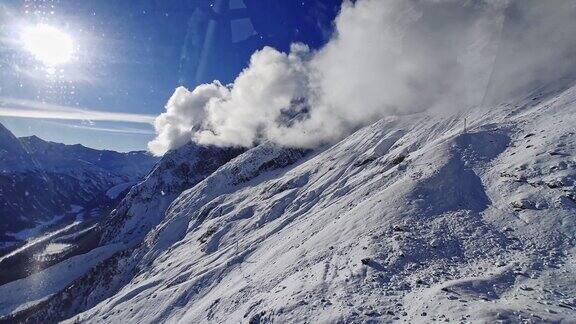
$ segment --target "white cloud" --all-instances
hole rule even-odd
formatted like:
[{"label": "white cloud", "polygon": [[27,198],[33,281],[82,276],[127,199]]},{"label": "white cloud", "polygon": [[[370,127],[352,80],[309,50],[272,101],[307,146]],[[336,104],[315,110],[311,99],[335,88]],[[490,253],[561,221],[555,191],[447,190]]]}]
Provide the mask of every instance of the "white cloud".
[{"label": "white cloud", "polygon": [[277,136],[276,129],[282,126],[279,120],[283,113],[301,108],[294,102],[308,95],[308,80],[309,74],[305,61],[308,54],[308,48],[302,45],[294,44],[290,54],[281,53],[272,48],[267,47],[253,54],[248,68],[241,73],[222,98],[208,102],[205,109],[204,129],[195,133],[194,137],[200,144],[214,144],[224,146],[241,146],[250,147],[263,138],[273,138]]},{"label": "white cloud", "polygon": [[114,133],[132,135],[154,135],[155,133],[151,130],[142,129],[134,128],[120,127],[116,128],[108,127],[102,127],[82,125],[70,125],[62,123],[58,125],[65,127],[92,131],[96,131],[110,133]]},{"label": "white cloud", "polygon": [[10,98],[0,98],[0,116],[30,118],[73,120],[110,121],[121,122],[152,124],[156,118],[151,115],[142,114],[122,113],[101,111],[92,109],[66,106],[49,104],[35,101]]},{"label": "white cloud", "polygon": [[335,22],[335,35],[324,48],[312,53],[304,45],[294,45],[288,55],[267,47],[253,54],[249,65],[231,85],[223,86],[217,82],[200,86],[191,92],[179,87],[167,105],[167,111],[156,119],[157,138],[148,145],[152,151],[159,154],[193,140],[203,144],[249,147],[265,139],[289,146],[309,147],[338,139],[359,127],[386,115],[438,109],[449,110],[488,104],[534,86],[534,82],[545,83],[573,71],[576,64],[576,7],[573,0],[544,1],[528,0],[459,1],[455,0],[361,0],[354,3],[345,2]]},{"label": "white cloud", "polygon": [[226,96],[229,90],[217,81],[213,83],[200,85],[190,92],[183,87],[177,88],[166,105],[166,112],[157,117],[154,122],[154,126],[158,136],[152,141],[148,145],[150,151],[156,154],[162,154],[166,151],[177,147],[190,141],[192,136],[193,132],[199,129],[205,117],[205,107],[209,101],[216,101]]}]

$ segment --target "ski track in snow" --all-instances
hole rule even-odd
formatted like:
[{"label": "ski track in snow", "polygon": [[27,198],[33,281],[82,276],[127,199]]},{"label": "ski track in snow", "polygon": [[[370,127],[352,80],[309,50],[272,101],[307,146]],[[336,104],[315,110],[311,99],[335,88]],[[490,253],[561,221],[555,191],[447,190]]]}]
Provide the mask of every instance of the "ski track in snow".
[{"label": "ski track in snow", "polygon": [[36,238],[30,240],[24,245],[5,255],[0,258],[0,262],[24,251],[35,245],[45,242],[60,234],[69,230],[73,228],[81,223],[80,221],[74,221],[74,222],[66,226],[55,231],[44,234]]}]

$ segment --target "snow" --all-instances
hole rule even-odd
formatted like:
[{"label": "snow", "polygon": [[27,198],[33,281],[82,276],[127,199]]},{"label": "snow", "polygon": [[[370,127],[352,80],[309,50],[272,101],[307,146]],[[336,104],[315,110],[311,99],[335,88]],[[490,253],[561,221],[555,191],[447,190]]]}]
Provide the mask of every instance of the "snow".
[{"label": "snow", "polygon": [[78,255],[70,258],[49,268],[25,278],[0,286],[0,316],[6,315],[18,309],[26,308],[22,305],[32,305],[44,300],[51,295],[65,287],[101,261],[109,257],[121,247],[115,245],[111,245],[95,249],[86,254]]},{"label": "snow", "polygon": [[[247,151],[214,170],[209,176],[188,188],[177,186],[178,174],[171,171],[166,177],[150,177],[125,198],[127,217],[109,223],[111,240],[103,240],[101,250],[124,239],[133,247],[115,261],[96,268],[63,293],[56,293],[32,316],[90,322],[187,323],[218,322],[393,322],[429,323],[433,321],[510,322],[576,322],[576,263],[574,241],[576,228],[576,87],[559,92],[542,92],[495,107],[479,107],[456,113],[431,114],[425,113],[386,118],[361,129],[336,144],[308,151],[285,148],[265,143]],[[5,313],[62,289],[62,284],[31,297],[0,302]],[[141,226],[150,230],[138,235],[131,234]],[[6,296],[7,286],[13,283],[0,287],[0,296]],[[189,156],[174,154],[174,163]],[[70,299],[76,302],[75,308],[65,308]],[[467,130],[462,129],[464,116],[468,122]]]},{"label": "snow", "polygon": [[165,211],[173,200],[184,190],[193,186],[202,180],[221,165],[240,153],[239,149],[223,149],[215,147],[203,147],[191,144],[182,147],[178,150],[166,154],[156,167],[144,180],[133,187],[118,207],[113,211],[103,227],[103,244],[111,242],[122,242],[129,245],[138,244],[148,232],[161,221]]},{"label": "snow", "polygon": [[53,256],[64,253],[74,246],[72,244],[62,243],[49,243],[44,249],[41,253],[38,253],[34,255],[34,259],[37,260],[45,260]]},{"label": "snow", "polygon": [[86,233],[90,232],[98,226],[98,224],[95,224],[93,225],[80,230],[77,230],[69,234],[60,236],[59,235],[58,240],[66,241],[67,240],[74,240]]},{"label": "snow", "polygon": [[44,254],[48,255],[61,253],[65,251],[70,247],[73,245],[62,243],[51,243],[45,248],[44,253]]},{"label": "snow", "polygon": [[28,239],[26,243],[22,246],[1,257],[0,258],[0,262],[13,256],[18,254],[23,251],[27,250],[27,249],[40,243],[48,241],[54,237],[71,229],[79,225],[81,221],[76,221],[72,223],[57,230],[51,232],[45,233],[40,236]]}]

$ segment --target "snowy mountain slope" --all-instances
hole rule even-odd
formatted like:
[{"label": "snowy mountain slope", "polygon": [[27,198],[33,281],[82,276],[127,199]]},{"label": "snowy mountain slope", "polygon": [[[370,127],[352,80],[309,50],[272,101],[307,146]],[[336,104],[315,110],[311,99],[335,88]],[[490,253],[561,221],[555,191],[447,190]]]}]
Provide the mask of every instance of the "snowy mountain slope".
[{"label": "snowy mountain slope", "polygon": [[[89,309],[69,321],[106,322],[304,322],[387,322],[397,320],[422,323],[437,320],[491,322],[499,319],[511,322],[528,321],[576,321],[574,237],[576,216],[576,87],[557,93],[540,92],[511,104],[453,114],[427,113],[384,119],[353,134],[336,144],[310,153],[263,144],[231,160],[174,200],[159,222],[134,249],[105,261],[62,291],[31,308],[24,309],[5,319],[14,321],[67,318],[81,309]],[[464,116],[469,124],[464,132]]]},{"label": "snowy mountain slope", "polygon": [[[238,149],[221,149],[214,147],[204,147],[191,144],[167,154],[145,181],[134,187],[110,218],[102,227],[105,233],[101,241],[102,248],[113,249],[115,254],[95,267],[61,292],[44,301],[54,290],[47,291],[43,294],[35,293],[33,297],[26,300],[27,305],[37,305],[29,309],[21,308],[17,318],[32,316],[48,316],[55,319],[66,318],[80,311],[90,308],[103,299],[109,297],[118,289],[127,283],[138,271],[137,267],[143,250],[132,247],[142,236],[141,232],[155,220],[159,222],[164,214],[156,207],[168,208],[170,196],[177,197],[176,190],[184,190],[189,183],[183,180],[192,180],[196,182],[209,175],[210,169],[224,163],[242,151]],[[267,170],[273,170],[284,167],[301,157],[306,151],[279,148],[268,144],[259,148],[256,155],[249,154],[247,158],[243,155],[237,158],[252,163],[252,167],[242,173],[236,183],[246,183],[247,179]],[[0,316],[10,313],[13,309],[4,306],[0,303]],[[190,170],[189,177],[182,177],[181,169]],[[6,292],[6,286],[0,286],[0,294]],[[238,173],[236,169],[224,171]],[[19,285],[26,285],[26,278]],[[47,278],[48,282],[59,278]],[[58,275],[53,270],[51,274]],[[137,213],[143,210],[148,212]]]},{"label": "snowy mountain slope", "polygon": [[[65,295],[82,294],[85,298],[77,303],[69,299],[68,309],[85,309],[111,294],[116,286],[120,286],[130,279],[135,262],[128,259],[134,251],[133,246],[139,243],[146,233],[161,221],[164,211],[179,193],[204,179],[220,166],[242,152],[242,149],[207,147],[190,144],[166,154],[146,178],[132,188],[116,208],[98,227],[101,234],[100,247],[82,256],[88,260],[104,261],[98,251],[106,251],[107,255],[106,260],[88,272],[89,268],[83,267],[61,279],[61,264],[56,265],[44,271],[44,280],[52,284],[38,288],[34,283],[35,275],[1,287],[0,293],[8,296],[14,287],[32,287],[33,291],[25,293],[15,302],[10,298],[0,302],[0,317],[13,311],[18,303],[33,305],[42,301],[50,295],[63,289],[76,278],[83,276]],[[121,272],[127,273],[117,281],[111,279]],[[103,289],[96,288],[102,285]],[[98,297],[86,297],[90,295]]]},{"label": "snowy mountain slope", "polygon": [[54,266],[25,278],[11,282],[1,286],[0,305],[3,314],[13,312],[19,309],[25,309],[45,299],[52,294],[56,293],[92,268],[98,265],[102,261],[110,258],[120,247],[110,245],[92,250],[88,253],[74,256],[63,261]]},{"label": "snowy mountain slope", "polygon": [[118,207],[112,213],[103,226],[103,235],[101,245],[117,242],[122,242],[129,245],[133,245],[140,242],[150,229],[160,223],[165,211],[173,200],[184,190],[193,186],[208,176],[218,168],[242,152],[242,149],[224,149],[216,147],[205,147],[192,144],[188,144],[174,151],[167,153],[144,181],[133,187]]},{"label": "snowy mountain slope", "polygon": [[[110,212],[122,198],[129,188],[123,190],[113,197],[107,196],[107,190],[127,183],[131,186],[145,176],[158,159],[144,152],[121,153],[95,150],[78,145],[67,145],[44,141],[35,136],[18,139],[2,126],[0,141],[9,159],[0,159],[0,240],[0,286],[26,277],[26,282],[20,290],[25,297],[33,300],[37,294],[48,295],[47,290],[39,287],[50,286],[57,291],[88,270],[90,266],[84,266],[85,270],[70,271],[64,280],[56,278],[54,273],[48,275],[51,270],[44,271],[45,285],[38,285],[34,274],[77,255],[83,254],[97,247],[101,232],[95,225],[101,217]],[[105,258],[92,256],[94,264]],[[22,299],[17,299],[5,305],[16,305]],[[13,292],[5,295],[12,296]]]},{"label": "snowy mountain slope", "polygon": [[[196,200],[206,195],[194,188],[181,197],[182,205],[176,203],[168,215],[174,216],[149,237],[152,248],[144,262],[155,260],[150,268],[109,301],[96,308],[96,315],[112,316],[106,320],[116,321],[116,311],[123,313],[124,303],[135,305],[140,313],[128,313],[134,319],[148,321],[181,319],[185,322],[210,320],[221,321],[264,316],[274,316],[278,320],[304,318],[315,319],[314,315],[329,317],[316,319],[334,320],[343,315],[340,303],[353,301],[365,308],[367,298],[379,299],[383,292],[363,289],[366,269],[359,262],[365,257],[379,258],[368,248],[374,236],[388,237],[390,225],[400,221],[393,217],[408,219],[412,212],[409,205],[403,216],[396,211],[395,200],[407,205],[401,197],[410,192],[414,184],[406,184],[403,166],[392,163],[404,149],[418,144],[413,142],[388,152],[388,148],[402,138],[400,128],[392,122],[379,124],[356,135],[283,176],[215,199],[211,206],[196,209],[212,199]],[[374,265],[377,270],[385,260],[394,268],[404,269],[405,262],[391,241],[384,246],[387,258]],[[138,307],[161,300],[165,307],[156,308]],[[372,162],[369,172],[361,164],[374,157]],[[188,227],[185,237],[180,241],[182,233],[173,231]],[[281,301],[285,309],[280,311],[273,301]],[[447,201],[444,207],[450,211],[452,201]],[[366,152],[370,155],[358,157],[358,152]],[[336,291],[341,293],[340,298],[332,296]],[[314,296],[313,301],[306,301],[306,296]],[[346,281],[354,289],[346,290]],[[431,127],[423,128],[428,135]],[[381,202],[366,197],[378,197]],[[378,194],[379,190],[391,192]],[[440,159],[439,164],[449,163]],[[171,252],[163,254],[168,247]]]}]

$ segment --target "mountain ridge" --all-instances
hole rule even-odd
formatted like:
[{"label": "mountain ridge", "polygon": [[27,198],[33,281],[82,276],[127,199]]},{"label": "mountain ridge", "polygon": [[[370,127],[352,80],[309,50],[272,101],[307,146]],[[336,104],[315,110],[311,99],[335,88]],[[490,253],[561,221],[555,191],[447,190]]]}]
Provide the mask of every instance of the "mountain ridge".
[{"label": "mountain ridge", "polygon": [[[308,153],[263,143],[220,166],[204,179],[178,195],[140,243],[107,259],[49,298],[4,318],[18,321],[50,318],[75,322],[136,320],[142,322],[211,322],[238,321],[242,322],[297,321],[304,318],[320,322],[407,321],[419,323],[434,320],[527,320],[558,321],[575,319],[576,301],[567,297],[574,294],[576,267],[574,254],[576,145],[575,119],[576,87],[557,92],[538,91],[529,96],[488,109],[473,109],[454,114],[418,114],[385,118],[354,133],[339,142]],[[9,289],[27,284],[25,280]],[[468,119],[466,130],[462,119]],[[6,285],[0,291],[8,294]]]},{"label": "mountain ridge", "polygon": [[10,242],[10,233],[16,233],[43,223],[50,223],[54,219],[73,213],[80,207],[84,208],[85,217],[88,217],[88,207],[96,205],[95,200],[106,200],[105,192],[112,187],[121,183],[136,181],[144,177],[156,162],[156,158],[143,152],[120,153],[112,151],[102,151],[75,145],[67,145],[43,140],[36,136],[17,138],[1,124],[0,143],[4,158],[0,158],[0,189],[3,193],[0,199],[0,214],[4,218],[0,227],[0,237]]}]

